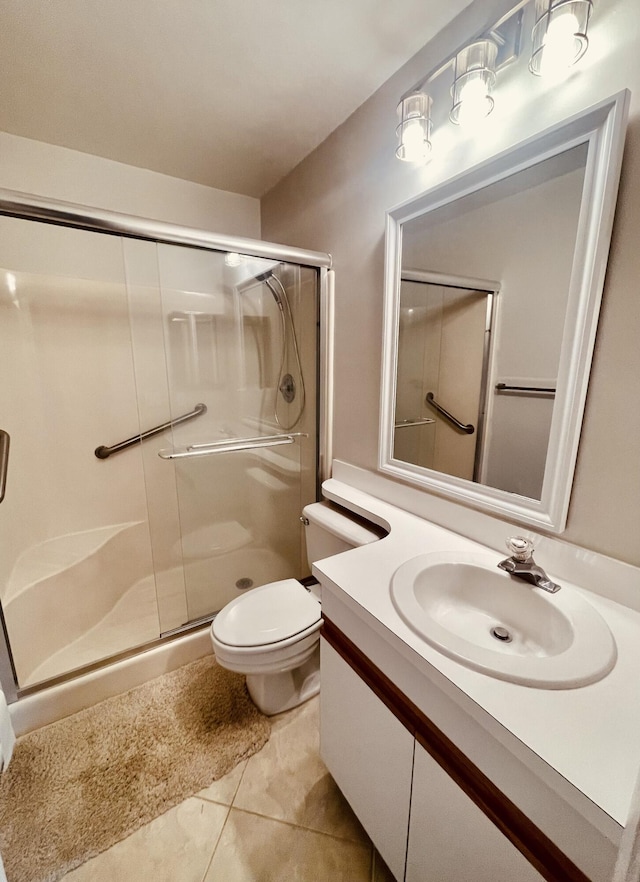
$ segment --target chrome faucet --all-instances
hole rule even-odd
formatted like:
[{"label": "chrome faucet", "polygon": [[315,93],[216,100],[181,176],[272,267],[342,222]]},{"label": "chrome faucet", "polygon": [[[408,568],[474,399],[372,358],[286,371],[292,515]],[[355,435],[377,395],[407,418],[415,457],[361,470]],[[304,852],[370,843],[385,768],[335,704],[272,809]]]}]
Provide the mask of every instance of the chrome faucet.
[{"label": "chrome faucet", "polygon": [[521,536],[507,538],[506,543],[508,549],[512,556],[500,562],[497,566],[515,577],[521,578],[550,593],[556,593],[561,586],[551,581],[543,569],[534,562],[533,555],[533,544],[531,540]]}]

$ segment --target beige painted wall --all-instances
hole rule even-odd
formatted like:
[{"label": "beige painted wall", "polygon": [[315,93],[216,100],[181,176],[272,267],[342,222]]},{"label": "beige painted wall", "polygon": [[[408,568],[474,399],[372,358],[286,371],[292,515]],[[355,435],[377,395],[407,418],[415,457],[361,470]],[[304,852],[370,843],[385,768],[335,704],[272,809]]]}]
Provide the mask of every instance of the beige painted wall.
[{"label": "beige painted wall", "polygon": [[509,2],[477,0],[393,77],[262,202],[262,230],[265,238],[332,253],[336,270],[335,457],[365,468],[376,470],[380,386],[385,210],[625,87],[632,91],[630,124],[610,260],[567,528],[563,536],[570,542],[640,565],[640,545],[637,540],[640,521],[640,409],[634,401],[640,368],[640,348],[637,343],[640,320],[640,252],[636,235],[640,225],[640,11],[637,0],[614,0],[596,5],[590,30],[591,48],[567,81],[559,88],[529,75],[525,56],[500,75],[494,113],[486,122],[483,135],[468,137],[448,124],[435,130],[432,162],[422,170],[394,159],[397,99],[431,69],[511,7]]},{"label": "beige painted wall", "polygon": [[246,196],[209,187],[69,149],[17,136],[0,131],[0,187],[40,196],[203,229],[216,233],[260,238],[260,200]]}]

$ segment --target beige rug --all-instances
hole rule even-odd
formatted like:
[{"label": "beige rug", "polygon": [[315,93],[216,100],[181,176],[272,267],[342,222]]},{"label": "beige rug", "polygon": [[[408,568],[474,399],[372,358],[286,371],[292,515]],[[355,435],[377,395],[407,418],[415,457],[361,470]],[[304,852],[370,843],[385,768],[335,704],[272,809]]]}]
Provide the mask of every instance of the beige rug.
[{"label": "beige rug", "polygon": [[259,750],[269,738],[270,722],[254,706],[246,693],[243,677],[220,668],[209,656],[19,739],[9,768],[0,780],[0,848],[9,882],[52,882],[227,773],[239,762]]}]

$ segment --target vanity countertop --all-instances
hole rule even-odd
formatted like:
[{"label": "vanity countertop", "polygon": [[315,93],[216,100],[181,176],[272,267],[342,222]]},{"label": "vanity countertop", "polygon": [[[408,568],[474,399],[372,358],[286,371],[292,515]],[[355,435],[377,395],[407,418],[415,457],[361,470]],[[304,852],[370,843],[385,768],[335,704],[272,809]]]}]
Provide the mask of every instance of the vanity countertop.
[{"label": "vanity countertop", "polygon": [[[640,613],[599,595],[571,586],[582,593],[604,618],[615,638],[619,657],[613,670],[599,682],[573,689],[544,689],[510,683],[478,672],[446,656],[428,644],[406,625],[392,604],[389,586],[394,571],[406,560],[429,551],[478,551],[496,553],[496,564],[502,555],[469,539],[417,517],[332,478],[323,485],[324,496],[388,528],[390,533],[382,540],[316,563],[313,569],[323,586],[323,606],[328,615],[340,604],[351,611],[419,672],[455,698],[471,700],[475,718],[490,732],[524,761],[528,750],[620,826],[626,825],[640,763],[640,703],[637,692],[637,677],[640,670]],[[555,579],[568,585],[567,579]]]}]

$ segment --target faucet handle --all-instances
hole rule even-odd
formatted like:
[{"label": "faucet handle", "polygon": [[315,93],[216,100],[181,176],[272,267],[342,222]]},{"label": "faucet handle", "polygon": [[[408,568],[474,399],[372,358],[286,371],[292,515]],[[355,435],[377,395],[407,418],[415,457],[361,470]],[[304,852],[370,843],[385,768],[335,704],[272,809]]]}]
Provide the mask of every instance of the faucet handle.
[{"label": "faucet handle", "polygon": [[522,536],[507,537],[506,544],[507,548],[515,560],[519,562],[525,562],[532,559],[534,546],[531,540]]}]

